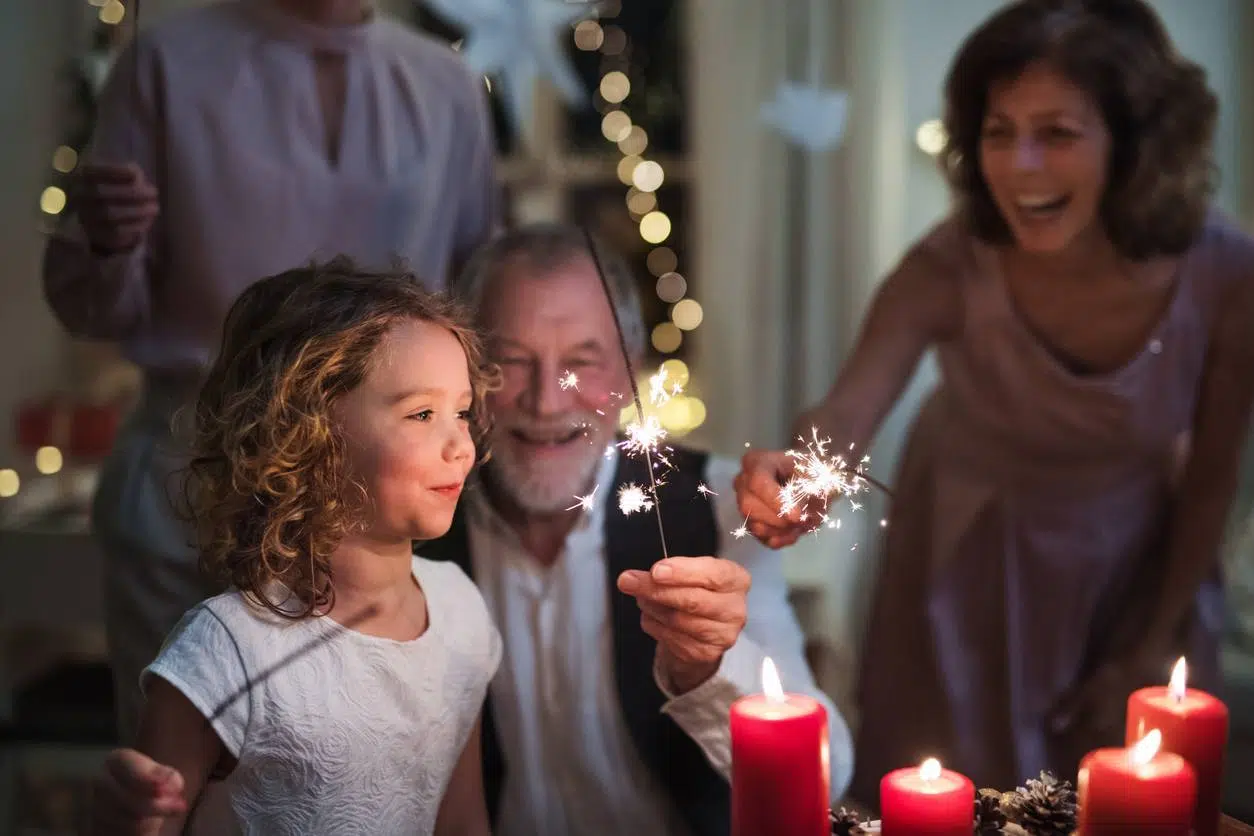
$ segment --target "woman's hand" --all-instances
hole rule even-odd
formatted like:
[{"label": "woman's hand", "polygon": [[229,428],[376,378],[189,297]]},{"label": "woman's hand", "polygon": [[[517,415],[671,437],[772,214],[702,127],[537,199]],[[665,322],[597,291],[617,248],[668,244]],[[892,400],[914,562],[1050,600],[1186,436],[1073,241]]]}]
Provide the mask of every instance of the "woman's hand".
[{"label": "woman's hand", "polygon": [[822,523],[823,509],[804,504],[784,511],[781,501],[781,490],[794,471],[795,459],[785,451],[751,451],[742,458],[742,469],[733,482],[741,515],[745,517],[747,530],[768,547],[776,549],[791,545]]}]

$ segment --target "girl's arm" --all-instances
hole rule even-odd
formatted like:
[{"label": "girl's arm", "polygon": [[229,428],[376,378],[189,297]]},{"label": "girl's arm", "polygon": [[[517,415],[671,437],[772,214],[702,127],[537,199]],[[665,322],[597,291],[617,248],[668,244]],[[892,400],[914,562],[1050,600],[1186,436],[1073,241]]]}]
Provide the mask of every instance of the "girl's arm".
[{"label": "girl's arm", "polygon": [[182,833],[188,816],[202,793],[210,773],[223,757],[225,749],[217,734],[203,715],[179,690],[159,676],[153,676],[147,685],[146,701],[138,735],[137,750],[155,762],[176,770],[182,776],[185,810],[164,816],[159,828],[150,820],[148,827],[138,831],[163,836],[175,836]]},{"label": "girl's arm", "polygon": [[435,836],[490,836],[491,830],[486,804],[482,773],[481,732],[481,718],[476,723],[455,767],[447,790],[440,807],[435,827]]}]

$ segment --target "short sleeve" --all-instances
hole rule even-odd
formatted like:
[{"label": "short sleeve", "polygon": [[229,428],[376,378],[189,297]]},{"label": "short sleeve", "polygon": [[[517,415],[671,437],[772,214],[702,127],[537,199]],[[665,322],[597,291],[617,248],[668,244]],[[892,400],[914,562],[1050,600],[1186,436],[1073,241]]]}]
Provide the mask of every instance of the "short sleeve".
[{"label": "short sleeve", "polygon": [[143,671],[140,678],[141,690],[146,694],[151,677],[156,676],[165,680],[182,693],[211,724],[228,751],[238,759],[244,746],[252,712],[252,694],[251,683],[239,642],[218,614],[206,603],[186,613],[169,635],[156,660]]}]

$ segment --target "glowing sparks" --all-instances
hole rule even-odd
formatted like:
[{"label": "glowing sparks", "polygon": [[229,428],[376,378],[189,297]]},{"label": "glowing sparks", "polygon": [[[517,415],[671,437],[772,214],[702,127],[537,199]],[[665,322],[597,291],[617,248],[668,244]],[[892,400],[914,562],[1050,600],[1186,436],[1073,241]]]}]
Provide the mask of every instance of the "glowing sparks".
[{"label": "glowing sparks", "polygon": [[683,392],[683,385],[676,380],[668,386],[669,371],[665,366],[661,366],[656,373],[649,378],[650,394],[651,403],[655,406],[660,406]]},{"label": "glowing sparks", "polygon": [[619,509],[625,515],[630,515],[639,512],[647,511],[653,508],[653,501],[645,489],[633,483],[628,483],[619,488],[618,494]]},{"label": "glowing sparks", "polygon": [[741,539],[749,535],[749,531],[747,526],[749,519],[747,516],[744,523],[739,527],[731,532],[732,536],[737,539]]},{"label": "glowing sparks", "polygon": [[[819,525],[830,523],[826,511],[834,499],[850,497],[867,489],[867,482],[862,472],[869,460],[866,456],[856,465],[850,465],[843,456],[829,454],[830,439],[820,439],[816,429],[812,427],[812,437],[802,450],[789,450],[788,454],[794,459],[794,473],[780,490],[781,511],[786,515],[806,505],[813,500],[821,505]],[[851,499],[850,505],[853,510],[860,510],[863,505]],[[806,521],[809,515],[807,511],[801,511],[802,521]]]},{"label": "glowing sparks", "polygon": [[697,491],[701,496],[706,497],[718,496],[719,494],[713,491],[704,483],[700,483],[697,487]]},{"label": "glowing sparks", "polygon": [[578,390],[579,380],[577,375],[572,371],[566,369],[559,381],[560,388],[565,391],[572,389]]},{"label": "glowing sparks", "polygon": [[589,494],[585,496],[576,496],[577,504],[565,509],[569,511],[580,509],[587,512],[592,512],[594,508],[595,498],[600,485],[594,487],[593,491]]},{"label": "glowing sparks", "polygon": [[635,421],[628,425],[625,431],[626,439],[619,443],[619,447],[631,455],[657,454],[660,443],[666,439],[667,433],[655,416],[650,416],[642,422]]}]

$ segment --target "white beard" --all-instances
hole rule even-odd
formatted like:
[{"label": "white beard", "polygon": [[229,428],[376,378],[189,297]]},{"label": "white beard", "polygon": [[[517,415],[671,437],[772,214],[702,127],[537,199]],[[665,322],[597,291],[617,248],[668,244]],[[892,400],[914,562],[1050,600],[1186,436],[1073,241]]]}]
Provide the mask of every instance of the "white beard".
[{"label": "white beard", "polygon": [[566,455],[556,456],[549,461],[535,462],[518,455],[508,442],[494,446],[493,455],[487,466],[492,472],[495,485],[504,492],[523,510],[534,513],[552,513],[567,510],[578,502],[577,497],[592,491],[592,483],[606,447],[592,439],[585,439],[571,445]]}]

